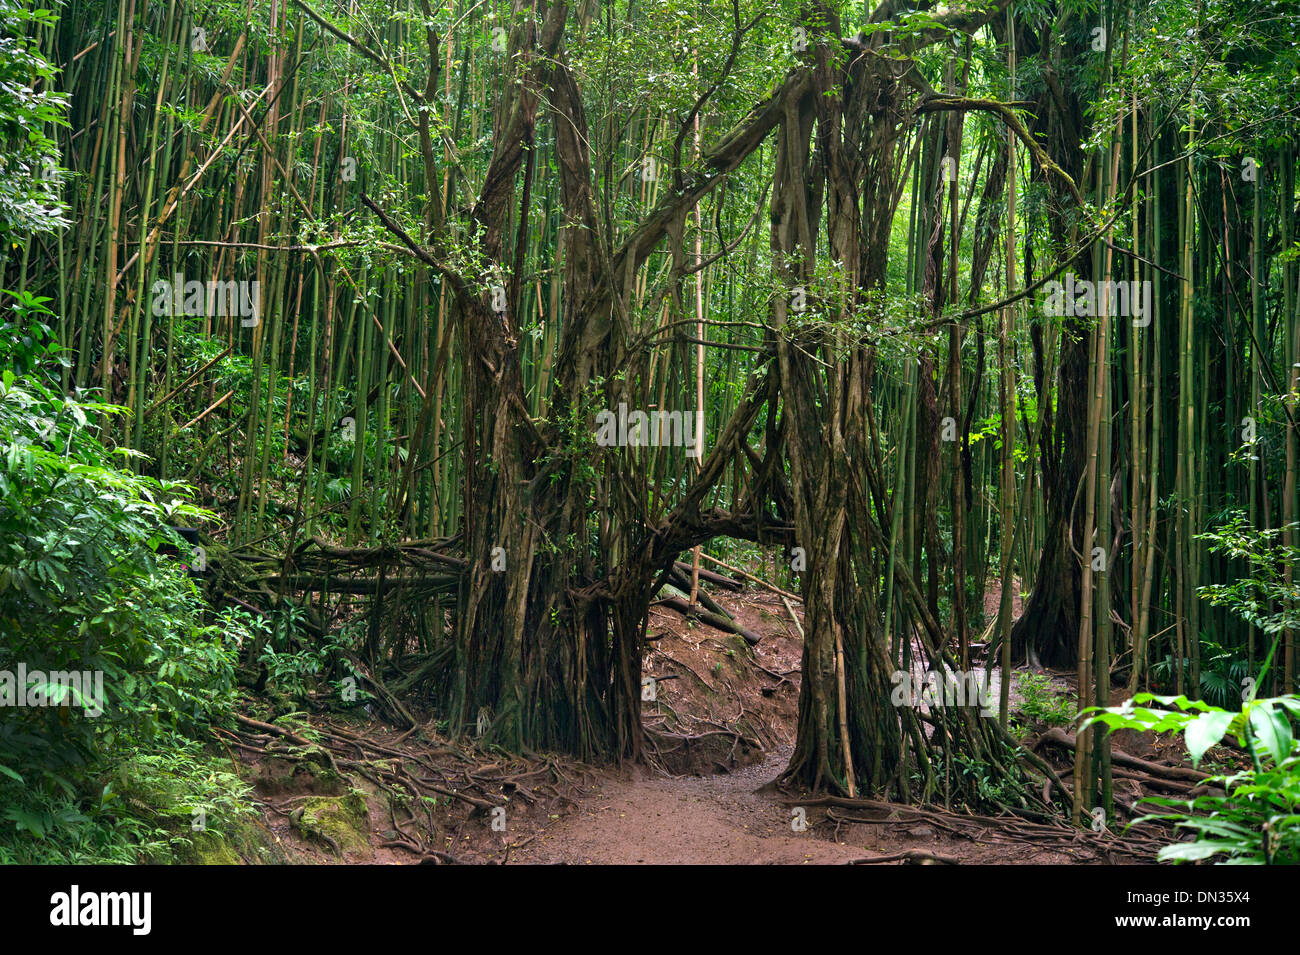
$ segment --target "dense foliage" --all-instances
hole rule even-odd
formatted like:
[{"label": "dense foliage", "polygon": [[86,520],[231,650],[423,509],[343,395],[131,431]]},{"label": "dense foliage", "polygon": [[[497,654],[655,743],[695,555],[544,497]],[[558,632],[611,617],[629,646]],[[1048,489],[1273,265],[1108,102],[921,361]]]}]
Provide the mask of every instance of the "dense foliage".
[{"label": "dense foliage", "polygon": [[[816,789],[1028,814],[1115,809],[1106,718],[1077,730],[1074,777],[1063,785],[1009,722],[1013,666],[1073,671],[1076,698],[1051,696],[1048,679],[1021,678],[1022,714],[1054,726],[1120,695],[1182,708],[1149,713],[1155,727],[1230,727],[1246,745],[1289,723],[1295,689],[1300,499],[1300,244],[1296,178],[1300,44],[1291,0],[1001,0],[972,4],[658,0],[139,4],[68,0],[56,11],[0,0],[1,365],[0,668],[102,672],[106,712],[92,719],[62,687],[55,706],[0,710],[0,773],[11,857],[122,857],[105,820],[133,818],[150,853],[173,837],[177,808],[229,797],[217,818],[237,818],[244,793],[208,763],[206,726],[228,717],[241,678],[272,708],[411,705],[429,708],[441,729],[515,752],[557,750],[594,761],[643,758],[640,690],[650,608],[672,564],[700,548],[800,594],[805,637],[797,745],[785,779]],[[1292,844],[1259,841],[1284,803],[1251,804],[1251,786],[1294,787],[1294,756],[1266,744],[1222,802],[1191,806],[1256,833],[1233,858],[1286,858]],[[919,665],[1001,679],[996,720],[890,704],[889,676]],[[185,753],[182,790],[154,793],[155,822],[118,794],[168,752]],[[596,428],[630,409],[696,424],[666,441],[610,440]],[[173,527],[193,524],[214,561],[198,587]],[[1262,699],[1225,722],[1248,683]]]}]

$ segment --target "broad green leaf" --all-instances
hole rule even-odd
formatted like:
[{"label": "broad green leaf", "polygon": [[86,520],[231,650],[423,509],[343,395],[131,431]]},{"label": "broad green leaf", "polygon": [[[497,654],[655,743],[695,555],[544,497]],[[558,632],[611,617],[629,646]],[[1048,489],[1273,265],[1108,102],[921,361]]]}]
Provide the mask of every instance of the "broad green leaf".
[{"label": "broad green leaf", "polygon": [[1290,755],[1292,744],[1292,732],[1285,714],[1268,706],[1255,706],[1250,712],[1250,725],[1256,739],[1256,746],[1262,746],[1275,762],[1280,762]]},{"label": "broad green leaf", "polygon": [[1157,861],[1161,862],[1196,861],[1203,860],[1221,852],[1230,852],[1243,848],[1242,844],[1237,842],[1211,841],[1200,841],[1188,843],[1178,843],[1164,847],[1157,853]]},{"label": "broad green leaf", "polygon": [[1234,714],[1224,711],[1210,711],[1202,714],[1187,725],[1185,736],[1186,744],[1194,765],[1198,765],[1205,752],[1220,741],[1232,722]]}]

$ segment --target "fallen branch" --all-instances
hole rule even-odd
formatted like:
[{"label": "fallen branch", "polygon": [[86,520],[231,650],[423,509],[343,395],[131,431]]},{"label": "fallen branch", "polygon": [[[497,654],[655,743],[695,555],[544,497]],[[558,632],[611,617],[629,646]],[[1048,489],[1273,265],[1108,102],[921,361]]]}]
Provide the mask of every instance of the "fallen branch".
[{"label": "fallen branch", "polygon": [[[670,575],[670,583],[665,585],[665,589],[669,590],[672,596],[685,598],[689,600],[689,593],[691,586],[689,578],[683,579],[684,575],[674,570]],[[728,619],[733,619],[733,615],[711,598],[700,586],[696,591],[696,603],[702,605],[711,612]]]},{"label": "fallen branch", "polygon": [[878,864],[899,861],[905,861],[922,865],[929,864],[959,865],[963,862],[956,857],[942,855],[921,850],[913,849],[881,856],[849,860],[848,865],[863,865]]},{"label": "fallen branch", "polygon": [[[743,590],[744,585],[740,582],[720,574],[701,568],[698,572],[701,579],[734,592],[739,592]],[[679,561],[674,561],[674,569],[688,577],[695,571],[692,566]],[[702,553],[701,557],[708,557]]]},{"label": "fallen branch", "polygon": [[757,645],[761,640],[761,636],[740,626],[731,620],[708,611],[691,607],[688,599],[677,597],[666,597],[655,601],[655,605],[672,609],[688,618],[695,618],[722,631],[739,635],[751,646]]}]

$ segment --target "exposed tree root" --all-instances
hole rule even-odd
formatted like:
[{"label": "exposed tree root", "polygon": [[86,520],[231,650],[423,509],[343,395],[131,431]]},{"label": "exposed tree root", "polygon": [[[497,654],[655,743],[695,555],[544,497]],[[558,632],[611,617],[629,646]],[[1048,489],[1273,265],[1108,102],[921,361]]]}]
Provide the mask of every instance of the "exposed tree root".
[{"label": "exposed tree root", "polygon": [[859,859],[852,860],[847,864],[854,865],[867,865],[901,861],[923,865],[928,864],[962,865],[963,861],[955,857],[927,852],[923,850],[908,850],[876,857],[866,857]]},{"label": "exposed tree root", "polygon": [[873,824],[910,824],[921,821],[951,835],[985,843],[1030,844],[1040,848],[1052,848],[1064,851],[1083,849],[1099,857],[1124,857],[1139,861],[1153,861],[1156,853],[1169,839],[1153,835],[1161,830],[1151,826],[1135,827],[1123,834],[1085,830],[1070,826],[1063,817],[1046,817],[1047,822],[1032,822],[1013,815],[997,816],[951,812],[943,809],[833,796],[804,797],[787,797],[783,800],[789,805],[827,807],[827,819],[838,824],[854,823]]}]

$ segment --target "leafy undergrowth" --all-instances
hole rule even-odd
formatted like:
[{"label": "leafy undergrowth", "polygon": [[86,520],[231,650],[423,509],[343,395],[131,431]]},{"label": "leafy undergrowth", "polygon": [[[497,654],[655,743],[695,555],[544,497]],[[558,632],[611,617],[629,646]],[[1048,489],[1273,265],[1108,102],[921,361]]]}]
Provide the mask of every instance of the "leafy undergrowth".
[{"label": "leafy undergrowth", "polygon": [[211,613],[179,562],[161,558],[159,550],[182,546],[172,524],[203,515],[188,503],[189,488],[133,473],[131,453],[104,447],[95,423],[122,412],[118,407],[64,396],[57,379],[61,351],[52,342],[44,302],[24,293],[13,307],[19,321],[0,327],[0,436],[0,721],[0,863],[119,863],[188,861],[256,841],[249,829],[256,817],[246,790],[212,746],[209,727],[231,718],[238,647],[247,635],[236,619]]},{"label": "leafy undergrowth", "polygon": [[1159,851],[1159,861],[1190,862],[1219,858],[1230,864],[1300,864],[1300,745],[1294,738],[1290,719],[1300,715],[1300,699],[1295,696],[1247,700],[1234,712],[1181,696],[1161,696],[1141,692],[1121,707],[1095,709],[1086,726],[1096,722],[1110,729],[1134,729],[1162,733],[1181,733],[1195,765],[1228,735],[1249,756],[1250,765],[1242,770],[1216,773],[1205,782],[1219,791],[1191,794],[1189,798],[1147,797],[1141,802],[1164,810],[1144,815],[1137,823],[1156,821],[1171,824],[1195,837],[1190,842],[1174,842]]}]

